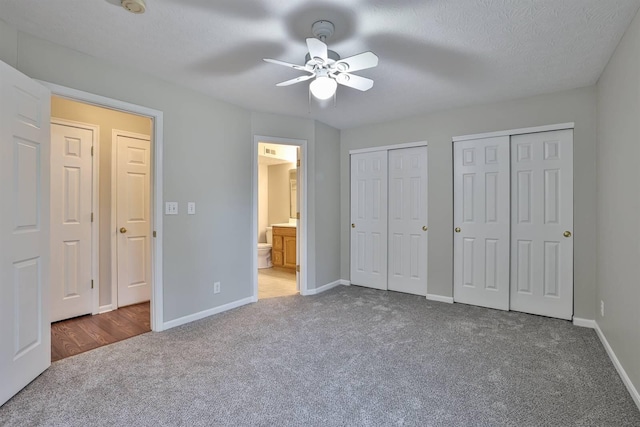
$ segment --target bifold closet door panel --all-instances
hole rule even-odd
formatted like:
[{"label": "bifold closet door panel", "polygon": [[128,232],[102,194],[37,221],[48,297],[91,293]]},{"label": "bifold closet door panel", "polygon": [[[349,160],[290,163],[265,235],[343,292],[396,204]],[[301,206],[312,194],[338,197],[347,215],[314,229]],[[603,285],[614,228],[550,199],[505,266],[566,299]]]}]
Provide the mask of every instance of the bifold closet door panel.
[{"label": "bifold closet door panel", "polygon": [[427,146],[389,150],[389,236],[388,289],[390,290],[426,296],[427,290]]},{"label": "bifold closet door panel", "polygon": [[351,239],[350,278],[352,284],[387,290],[387,220],[388,178],[387,151],[361,153],[351,155]]},{"label": "bifold closet door panel", "polygon": [[571,320],[573,312],[573,227],[573,129],[513,136],[511,144],[512,214],[511,247],[511,310]]},{"label": "bifold closet door panel", "polygon": [[464,303],[504,310],[509,310],[509,249],[510,209],[509,192],[510,177],[509,170],[509,135],[500,137],[454,142],[454,301]]}]

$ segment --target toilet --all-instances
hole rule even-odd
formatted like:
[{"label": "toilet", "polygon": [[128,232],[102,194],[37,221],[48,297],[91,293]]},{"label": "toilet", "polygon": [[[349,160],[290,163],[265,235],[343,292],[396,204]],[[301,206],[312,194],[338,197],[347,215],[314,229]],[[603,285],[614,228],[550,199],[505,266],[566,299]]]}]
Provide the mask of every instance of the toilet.
[{"label": "toilet", "polygon": [[258,243],[258,269],[270,268],[273,266],[271,258],[272,240],[272,227],[266,227],[266,239],[267,243]]}]

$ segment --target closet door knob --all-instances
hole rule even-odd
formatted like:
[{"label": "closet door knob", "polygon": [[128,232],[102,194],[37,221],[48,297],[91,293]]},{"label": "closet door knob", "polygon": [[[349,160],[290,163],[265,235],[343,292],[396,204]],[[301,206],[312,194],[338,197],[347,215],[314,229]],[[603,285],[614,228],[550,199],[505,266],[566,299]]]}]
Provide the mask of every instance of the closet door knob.
[{"label": "closet door knob", "polygon": [[460,233],[461,232],[461,228],[460,227],[456,227],[454,231],[457,233]]},{"label": "closet door knob", "polygon": [[566,238],[571,237],[572,233],[569,231],[565,231],[563,234],[564,238],[565,236]]},{"label": "closet door knob", "polygon": [[422,229],[423,231],[427,231],[428,229],[428,227],[427,226],[423,226]]},{"label": "closet door knob", "polygon": [[128,230],[124,227],[120,228],[120,233],[126,233],[127,231]]},{"label": "closet door knob", "polygon": [[356,226],[353,222],[351,225],[352,228],[355,228]]}]

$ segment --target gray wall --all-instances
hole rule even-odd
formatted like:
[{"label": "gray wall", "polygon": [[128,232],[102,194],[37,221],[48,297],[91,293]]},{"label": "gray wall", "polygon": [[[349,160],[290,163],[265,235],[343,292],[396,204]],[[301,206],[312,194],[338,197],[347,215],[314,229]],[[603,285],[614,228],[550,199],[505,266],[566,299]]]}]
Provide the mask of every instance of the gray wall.
[{"label": "gray wall", "polygon": [[341,179],[339,170],[340,156],[340,131],[316,121],[315,134],[316,145],[315,150],[315,162],[316,216],[316,257],[318,266],[323,266],[316,271],[316,283],[320,286],[336,281],[340,278],[340,195]]},{"label": "gray wall", "polygon": [[[163,271],[164,281],[164,320],[168,321],[248,297],[252,294],[251,272],[246,268],[250,245],[251,197],[250,164],[251,154],[250,113],[246,111],[140,73],[133,73],[121,66],[114,65],[19,32],[18,37],[18,69],[31,77],[164,111],[164,200],[180,202],[180,214],[176,216],[164,216],[164,253]],[[196,201],[198,215],[186,216],[186,201]],[[221,293],[213,295],[213,280],[221,282]]]},{"label": "gray wall", "polygon": [[[598,220],[597,245],[597,295],[595,309],[597,322],[637,390],[640,390],[640,266],[640,230],[638,218],[640,210],[640,169],[637,162],[640,157],[640,17],[636,16],[606,68],[598,83],[598,143],[597,216]],[[604,301],[605,309],[604,318],[600,314],[600,301]]]},{"label": "gray wall", "polygon": [[[164,217],[164,259],[163,264],[164,288],[164,322],[252,296],[251,269],[246,267],[253,250],[251,232],[252,211],[251,184],[252,135],[256,133],[309,140],[310,146],[309,232],[311,245],[309,267],[311,289],[315,288],[315,207],[313,150],[315,138],[315,125],[314,121],[274,115],[252,114],[248,111],[138,72],[132,72],[124,66],[103,61],[14,30],[0,21],[0,59],[11,64],[30,77],[156,109],[164,112],[164,200],[180,202],[180,215]],[[196,201],[197,215],[186,216],[186,201]],[[213,295],[212,283],[221,280],[221,293]],[[321,168],[330,167],[335,174],[337,167],[321,164]],[[329,202],[340,203],[336,194],[335,200]]]},{"label": "gray wall", "polygon": [[453,226],[452,137],[462,135],[568,122],[575,122],[574,146],[574,169],[575,303],[575,317],[594,319],[595,287],[595,226],[596,197],[594,190],[596,182],[596,96],[595,87],[579,89],[505,102],[462,108],[342,131],[340,160],[341,168],[341,278],[349,279],[349,178],[349,150],[377,146],[419,141],[427,141],[429,148],[428,165],[429,169],[428,206],[429,226],[428,293],[448,297],[453,296],[453,259],[452,230]]},{"label": "gray wall", "polygon": [[17,60],[17,43],[18,33],[15,29],[4,22],[5,21],[0,20],[0,60],[16,68]]}]

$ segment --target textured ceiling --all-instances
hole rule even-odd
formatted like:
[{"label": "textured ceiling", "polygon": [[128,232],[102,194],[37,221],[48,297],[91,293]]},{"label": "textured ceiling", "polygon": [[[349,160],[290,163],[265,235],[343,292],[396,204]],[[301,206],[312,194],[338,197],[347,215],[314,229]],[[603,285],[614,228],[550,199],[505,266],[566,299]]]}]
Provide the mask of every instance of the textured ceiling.
[{"label": "textured ceiling", "polygon": [[[249,109],[314,118],[338,128],[345,128],[454,107],[533,95],[594,84],[640,5],[640,0],[347,0],[323,1],[277,0],[147,0],[147,13],[140,15],[130,14],[119,6],[119,0],[0,0],[0,19],[23,31],[99,58],[129,66]],[[354,73],[376,80],[373,89],[365,93],[339,86],[336,106],[308,102],[308,82],[286,87],[275,87],[276,83],[301,75],[297,71],[262,62],[267,57],[302,64],[306,53],[305,38],[311,36],[311,23],[322,18],[336,24],[336,33],[326,42],[344,58],[370,49],[380,57],[378,68]]]}]

